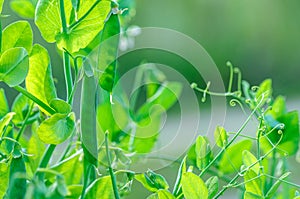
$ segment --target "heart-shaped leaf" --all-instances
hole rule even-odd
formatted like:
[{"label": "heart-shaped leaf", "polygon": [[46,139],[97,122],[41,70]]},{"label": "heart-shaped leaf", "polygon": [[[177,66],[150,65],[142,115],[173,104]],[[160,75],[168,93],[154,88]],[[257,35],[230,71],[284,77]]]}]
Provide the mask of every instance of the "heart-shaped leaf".
[{"label": "heart-shaped leaf", "polygon": [[3,53],[6,50],[16,47],[22,47],[26,49],[29,54],[32,48],[33,36],[33,35],[31,27],[28,21],[18,21],[14,23],[12,23],[3,30],[3,34],[2,39],[3,43],[2,44],[2,49]]},{"label": "heart-shaped leaf", "polygon": [[206,186],[202,179],[198,176],[193,173],[189,172],[187,172],[183,174],[182,179],[182,190],[185,198],[188,199],[193,199],[197,198],[206,199],[208,198],[208,191]]},{"label": "heart-shaped leaf", "polygon": [[16,47],[18,48],[12,48],[6,51],[1,55],[0,62],[0,82],[2,81],[6,83],[8,86],[13,87],[18,85],[22,83],[25,79],[28,72],[29,61],[28,56],[28,55],[25,49],[21,47]]},{"label": "heart-shaped leaf", "polygon": [[73,132],[75,128],[74,115],[73,113],[69,114],[70,115],[57,113],[55,114],[54,114],[49,118],[42,122],[37,131],[39,137],[44,143],[49,144],[55,144],[55,145],[59,144],[63,142],[70,137]]},{"label": "heart-shaped leaf", "polygon": [[38,1],[39,0],[12,0],[10,3],[11,9],[20,16],[24,18],[28,18],[33,19],[34,17],[35,11],[35,7]]}]

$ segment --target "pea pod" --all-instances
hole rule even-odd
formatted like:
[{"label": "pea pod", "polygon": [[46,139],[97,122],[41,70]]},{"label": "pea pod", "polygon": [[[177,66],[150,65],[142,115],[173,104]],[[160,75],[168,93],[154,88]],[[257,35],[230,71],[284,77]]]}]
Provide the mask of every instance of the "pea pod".
[{"label": "pea pod", "polygon": [[9,189],[7,190],[7,194],[8,198],[21,199],[23,199],[26,191],[26,181],[25,174],[26,172],[24,160],[22,156],[20,156],[12,159],[10,167],[9,182]]},{"label": "pea pod", "polygon": [[104,73],[100,75],[99,82],[100,86],[105,90],[109,92],[111,92],[114,84],[115,79],[116,67],[117,64],[116,59],[118,52],[120,25],[119,18],[117,14],[111,14],[110,18],[108,20],[105,24],[102,34],[101,39],[99,50],[98,66],[100,71],[104,71]]},{"label": "pea pod", "polygon": [[95,103],[96,83],[94,77],[94,76],[89,77],[85,74],[83,78],[81,100],[81,109],[80,113],[81,123],[81,128],[82,146],[84,150],[85,159],[92,164],[97,165],[97,147],[96,124],[96,112]]}]

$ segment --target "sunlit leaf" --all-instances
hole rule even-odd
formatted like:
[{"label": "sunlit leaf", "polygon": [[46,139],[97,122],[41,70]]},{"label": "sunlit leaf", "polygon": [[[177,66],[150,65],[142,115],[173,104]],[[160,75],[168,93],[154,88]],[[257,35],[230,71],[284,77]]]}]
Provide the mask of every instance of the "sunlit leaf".
[{"label": "sunlit leaf", "polygon": [[260,196],[263,196],[262,182],[262,178],[260,177],[256,177],[259,175],[251,169],[250,169],[245,173],[244,177],[245,187],[246,191]]},{"label": "sunlit leaf", "polygon": [[212,156],[211,151],[210,145],[208,140],[207,137],[202,136],[198,136],[196,140],[195,150],[196,156],[196,163],[197,167],[201,170],[205,168],[209,163],[211,159]]},{"label": "sunlit leaf", "polygon": [[103,198],[114,198],[112,184],[110,176],[104,176],[106,177],[98,178],[97,180],[90,184],[86,191],[86,195],[85,195],[84,199],[88,199]]},{"label": "sunlit leaf", "polygon": [[50,59],[47,50],[43,47],[37,44],[34,46],[30,55],[29,61],[30,63],[29,72],[26,78],[26,87],[29,92],[43,102],[48,105],[49,105],[49,103],[52,99],[56,98],[56,92],[52,76],[52,72],[50,63]]},{"label": "sunlit leaf", "polygon": [[29,22],[25,21],[18,21],[13,23],[12,23],[6,27],[3,31],[2,42],[2,49],[3,53],[6,50],[17,47],[22,47],[26,49],[28,53],[30,53],[32,48],[33,36],[32,30],[30,25]]},{"label": "sunlit leaf", "polygon": [[210,199],[212,198],[217,194],[219,186],[219,182],[218,182],[219,180],[217,176],[213,176],[209,178],[205,183],[206,186],[208,190],[208,198]]},{"label": "sunlit leaf", "polygon": [[9,165],[7,163],[1,162],[0,165],[0,197],[3,198],[6,192],[8,186],[9,180]]},{"label": "sunlit leaf", "polygon": [[55,114],[54,114],[49,118],[42,122],[38,129],[37,130],[39,137],[44,143],[49,144],[59,144],[63,142],[70,137],[73,132],[75,128],[74,115],[73,113],[69,114],[70,115],[57,113]]},{"label": "sunlit leaf", "polygon": [[24,81],[26,76],[28,72],[28,68],[29,64],[28,55],[25,49],[20,47],[16,47],[18,48],[12,48],[6,51],[1,55],[0,62],[0,82],[2,81],[9,85],[11,88],[20,84]]},{"label": "sunlit leaf", "polygon": [[251,169],[257,174],[259,174],[260,168],[259,162],[258,162],[256,157],[249,151],[248,150],[244,150],[242,154],[243,162],[243,163],[246,167],[250,167],[251,165]]},{"label": "sunlit leaf", "polygon": [[208,191],[206,186],[202,179],[198,176],[190,172],[187,172],[183,174],[182,179],[182,190],[185,198],[188,199],[193,199],[197,198],[206,199],[208,198]]},{"label": "sunlit leaf", "polygon": [[149,170],[143,174],[141,174],[135,175],[135,179],[139,181],[145,188],[152,192],[155,192],[160,189],[168,189],[169,187],[169,186],[165,178],[161,175],[154,172],[150,170]]},{"label": "sunlit leaf", "polygon": [[11,9],[20,16],[24,18],[28,18],[33,19],[34,17],[35,11],[35,7],[38,1],[39,0],[12,0],[10,3]]},{"label": "sunlit leaf", "polygon": [[13,112],[9,112],[11,113],[7,113],[0,121],[0,137],[2,137],[4,128],[8,125],[14,116],[16,114]]},{"label": "sunlit leaf", "polygon": [[0,88],[0,119],[6,115],[9,111],[8,103],[6,98],[4,89]]},{"label": "sunlit leaf", "polygon": [[252,144],[251,140],[242,140],[228,147],[222,156],[219,163],[219,171],[223,172],[224,174],[227,173],[231,173],[239,170],[243,162],[242,161],[242,152],[245,150],[250,150],[252,146]]},{"label": "sunlit leaf", "polygon": [[146,198],[149,199],[175,199],[175,198],[169,191],[165,190],[158,190],[157,192],[153,194]]},{"label": "sunlit leaf", "polygon": [[268,98],[272,96],[272,81],[271,79],[267,79],[265,80],[259,85],[259,89],[257,90],[256,95],[257,102],[260,102],[262,100],[264,101],[260,104],[264,104],[267,100]]},{"label": "sunlit leaf", "polygon": [[218,146],[221,148],[225,147],[227,145],[228,141],[228,135],[226,131],[223,127],[219,126],[218,125],[214,133],[214,137],[217,145]]}]

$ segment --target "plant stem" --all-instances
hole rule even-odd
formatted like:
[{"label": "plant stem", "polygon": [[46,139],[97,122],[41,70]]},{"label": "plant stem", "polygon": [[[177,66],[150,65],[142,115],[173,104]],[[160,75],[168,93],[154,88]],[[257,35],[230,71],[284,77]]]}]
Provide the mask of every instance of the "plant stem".
[{"label": "plant stem", "polygon": [[108,141],[108,133],[105,133],[105,137],[106,153],[108,163],[108,167],[112,182],[113,189],[114,193],[116,199],[120,199],[120,197],[118,191],[116,179],[115,175],[111,166],[111,161],[109,152]]},{"label": "plant stem", "polygon": [[[40,169],[41,168],[46,168],[49,162],[54,151],[56,147],[56,145],[50,144],[46,150],[38,168]],[[44,174],[42,173],[38,173],[37,175],[41,181],[42,179],[43,181]]]},{"label": "plant stem", "polygon": [[16,138],[16,141],[20,141],[19,140],[21,136],[24,132],[27,125],[27,122],[29,118],[34,105],[34,103],[31,103],[28,111],[26,115],[22,125],[20,129]]},{"label": "plant stem", "polygon": [[[276,149],[274,149],[272,156],[272,165],[270,173],[271,176],[274,176],[275,175],[276,165],[276,161],[277,163],[276,158]],[[271,188],[273,183],[273,178],[270,178],[270,180],[268,184],[268,188]]]},{"label": "plant stem", "polygon": [[[2,52],[2,22],[0,18],[0,52]],[[0,12],[0,14],[1,14],[1,13]]]},{"label": "plant stem", "polygon": [[[73,85],[72,80],[72,75],[71,70],[70,59],[68,53],[65,51],[63,51],[63,52],[64,72],[66,84],[67,96],[67,100],[68,102],[72,102],[72,100],[70,98],[72,90]],[[66,21],[65,11],[64,6],[64,0],[60,0],[60,12],[62,27],[63,33],[66,34],[68,33],[68,29]]]},{"label": "plant stem", "polygon": [[20,86],[17,86],[13,87],[13,88],[27,97],[37,104],[50,114],[52,115],[56,113],[56,111],[52,108],[34,96],[25,89]]}]

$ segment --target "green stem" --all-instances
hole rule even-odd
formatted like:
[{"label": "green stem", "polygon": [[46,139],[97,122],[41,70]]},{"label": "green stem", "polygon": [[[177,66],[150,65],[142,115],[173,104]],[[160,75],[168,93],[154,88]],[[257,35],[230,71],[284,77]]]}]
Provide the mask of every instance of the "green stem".
[{"label": "green stem", "polygon": [[34,105],[34,103],[31,103],[31,104],[27,113],[24,120],[22,125],[20,129],[16,138],[16,141],[20,141],[19,140],[21,136],[24,132],[27,125],[27,122],[29,118]]},{"label": "green stem", "polygon": [[222,148],[212,161],[202,170],[199,176],[201,177],[215,162],[223,153],[236,139],[240,134],[246,126],[252,117],[256,112],[256,111],[261,103],[261,101],[251,113],[243,124],[234,136],[228,143],[224,148]]},{"label": "green stem", "polygon": [[83,20],[87,17],[90,13],[97,5],[101,0],[97,0],[90,8],[81,18],[69,26],[69,29],[71,29],[75,27]]},{"label": "green stem", "polygon": [[[72,80],[72,75],[71,70],[70,59],[68,53],[64,51],[63,53],[64,67],[64,72],[66,84],[67,96],[67,101],[70,102],[68,101],[73,102],[71,101],[73,100],[69,99],[71,95],[73,85]],[[60,12],[62,27],[63,33],[66,34],[68,33],[68,29],[66,19],[64,5],[64,0],[60,0]]]},{"label": "green stem", "polygon": [[27,97],[37,104],[50,114],[52,115],[56,113],[56,111],[52,108],[34,96],[25,89],[20,86],[17,86],[13,87],[13,88]]},{"label": "green stem", "polygon": [[105,137],[106,153],[108,163],[108,167],[112,182],[113,189],[114,193],[116,199],[120,199],[120,197],[118,191],[116,179],[115,175],[111,166],[111,160],[109,152],[108,141],[108,133],[105,133]]},{"label": "green stem", "polygon": [[[2,22],[0,18],[0,52],[2,52]],[[1,14],[1,13],[0,12],[0,14]]]},{"label": "green stem", "polygon": [[[56,147],[56,145],[50,144],[46,150],[38,168],[40,169],[41,168],[46,168],[49,162]],[[41,181],[42,179],[43,181],[44,175],[43,173],[38,173],[37,175]]]},{"label": "green stem", "polygon": [[[272,165],[270,173],[271,176],[274,176],[275,174],[277,160],[276,159],[276,149],[274,149],[272,156]],[[268,184],[268,188],[271,188],[273,183],[273,178],[270,178],[270,180]]]},{"label": "green stem", "polygon": [[229,62],[227,62],[227,65],[230,69],[229,86],[228,84],[228,93],[231,93],[232,89],[233,79],[233,67],[231,63]]}]

